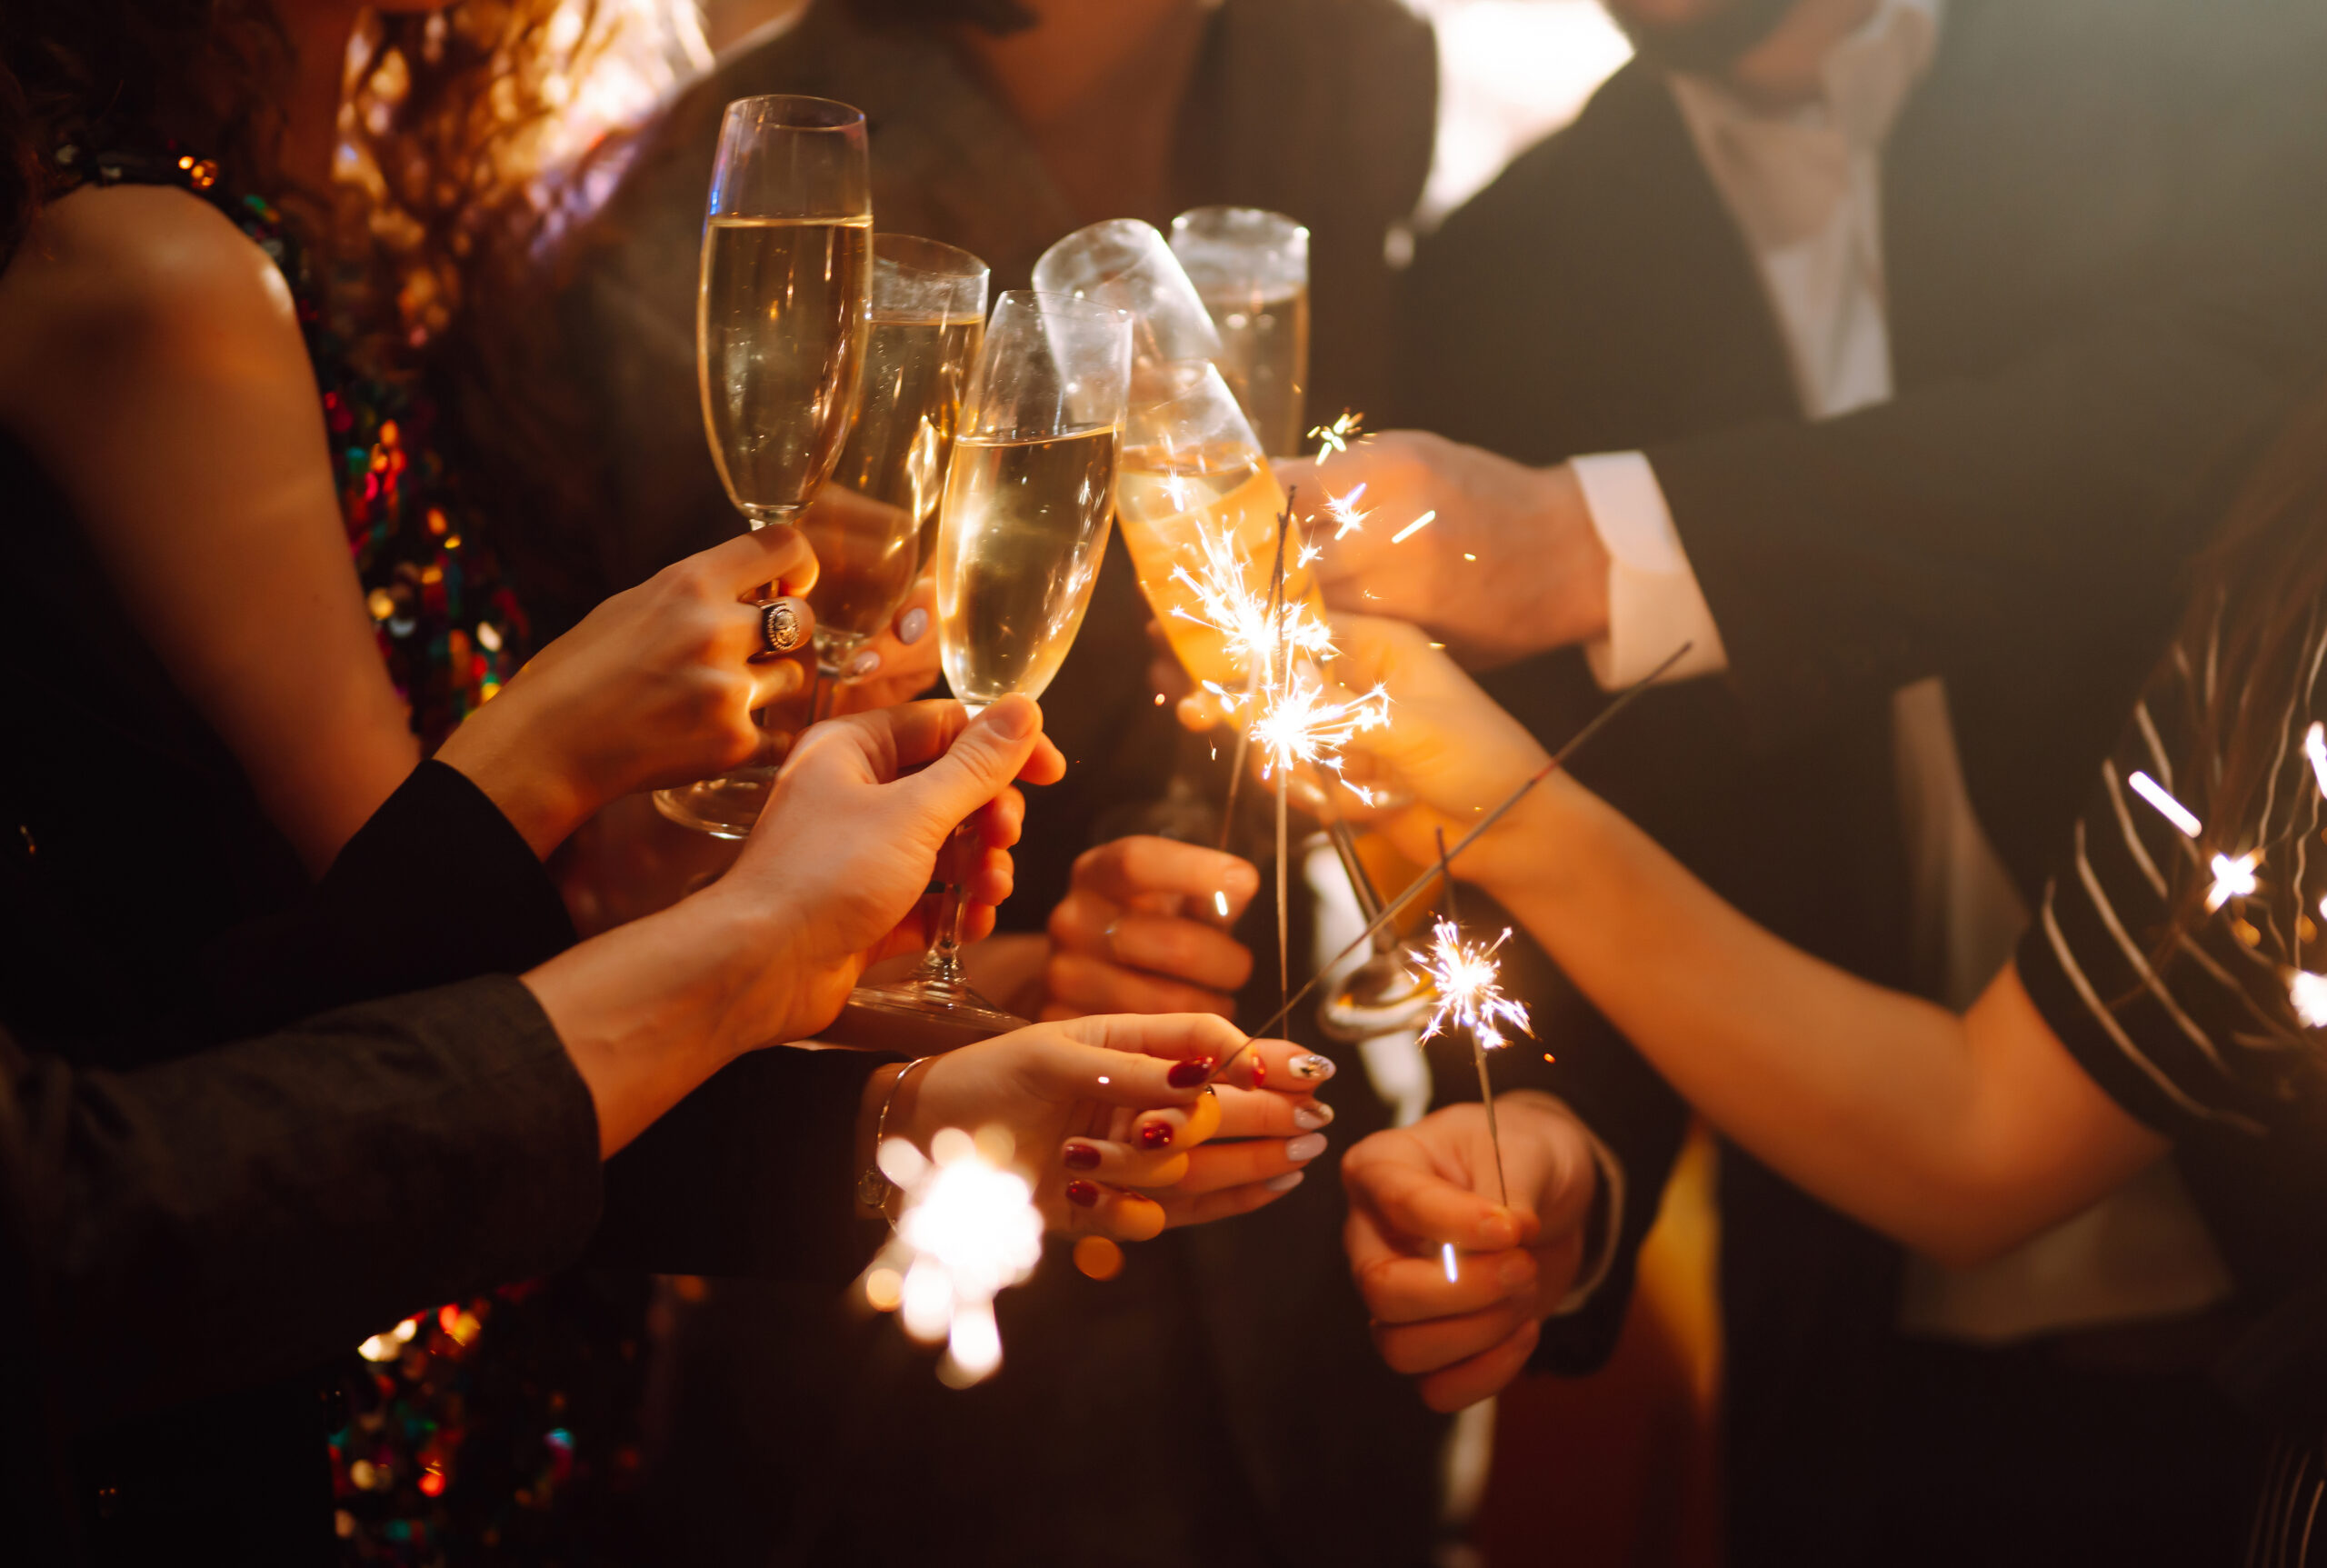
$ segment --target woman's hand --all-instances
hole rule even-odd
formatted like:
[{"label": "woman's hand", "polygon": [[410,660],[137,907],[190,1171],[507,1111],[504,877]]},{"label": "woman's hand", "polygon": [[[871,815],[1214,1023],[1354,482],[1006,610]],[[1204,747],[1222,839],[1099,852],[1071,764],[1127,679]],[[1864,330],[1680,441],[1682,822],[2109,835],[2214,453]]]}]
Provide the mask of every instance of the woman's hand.
[{"label": "woman's hand", "polygon": [[1437,859],[1436,832],[1453,842],[1544,765],[1548,756],[1530,734],[1497,704],[1420,630],[1403,622],[1338,614],[1332,624],[1339,655],[1331,670],[1336,682],[1354,692],[1380,684],[1390,696],[1389,724],[1358,734],[1345,750],[1371,764],[1379,784],[1413,804],[1389,812],[1374,824],[1403,854],[1421,864]]},{"label": "woman's hand", "polygon": [[1052,913],[1047,928],[1052,944],[1034,1015],[1049,1021],[1097,1013],[1204,1012],[1233,1018],[1234,994],[1252,972],[1252,954],[1227,933],[1260,886],[1252,864],[1233,855],[1157,837],[1138,834],[1098,845],[1077,858],[1069,892]]},{"label": "woman's hand", "polygon": [[751,713],[800,687],[803,669],[794,660],[753,660],[764,650],[762,611],[751,601],[764,584],[779,595],[802,594],[814,583],[817,564],[806,544],[789,528],[753,531],[668,567],[647,582],[604,602],[577,626],[528,661],[500,694],[460,726],[437,754],[484,789],[538,853],[545,854],[600,808],[624,794],[709,777],[751,763],[773,761],[779,740],[755,726]]},{"label": "woman's hand", "polygon": [[[991,931],[994,908],[1012,891],[1010,848],[1017,840],[1024,805],[1012,781],[1047,784],[1064,776],[1064,761],[1041,733],[1041,710],[1031,699],[1013,696],[995,703],[973,723],[952,699],[912,704],[825,722],[804,732],[779,773],[759,821],[731,871],[700,896],[764,912],[795,912],[783,951],[767,964],[768,1022],[752,1044],[806,1036],[832,1021],[865,965],[926,946],[933,934],[936,900],[924,896],[934,874],[956,876],[964,885],[965,941]],[[937,864],[954,828],[966,822],[975,829],[957,865]]]},{"label": "woman's hand", "polygon": [[935,588],[934,576],[924,576],[886,628],[865,642],[849,657],[832,705],[837,714],[863,712],[911,700],[932,688],[940,676],[939,643],[935,634]]},{"label": "woman's hand", "polygon": [[[886,1132],[924,1149],[940,1128],[1006,1128],[1050,1229],[1098,1233],[1126,1241],[1148,1240],[1169,1225],[1198,1223],[1262,1207],[1298,1183],[1282,1178],[1314,1152],[1288,1161],[1282,1138],[1262,1153],[1213,1161],[1204,1141],[1232,1127],[1247,1134],[1263,1126],[1264,1102],[1294,1102],[1256,1087],[1272,1078],[1293,1082],[1297,1048],[1281,1041],[1253,1042],[1222,1074],[1218,1066],[1247,1039],[1232,1025],[1210,1014],[1093,1017],[1034,1025],[945,1054],[905,1076],[890,1104]],[[869,1159],[874,1122],[904,1069],[876,1073],[867,1087],[859,1140]],[[1277,1114],[1290,1131],[1291,1110]]]}]

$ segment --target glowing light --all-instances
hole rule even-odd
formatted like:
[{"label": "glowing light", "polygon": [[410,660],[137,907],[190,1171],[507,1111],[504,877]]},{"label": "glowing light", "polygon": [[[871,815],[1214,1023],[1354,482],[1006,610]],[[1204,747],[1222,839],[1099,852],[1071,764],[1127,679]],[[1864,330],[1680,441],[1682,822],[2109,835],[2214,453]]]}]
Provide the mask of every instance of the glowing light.
[{"label": "glowing light", "polygon": [[416,1336],[420,1324],[420,1316],[414,1315],[400,1323],[392,1330],[368,1337],[358,1348],[359,1354],[368,1361],[381,1363],[394,1361],[401,1354],[404,1348]]},{"label": "glowing light", "polygon": [[1093,1234],[1084,1236],[1078,1240],[1073,1251],[1074,1264],[1080,1273],[1095,1281],[1109,1281],[1120,1274],[1124,1263],[1124,1254],[1120,1245],[1105,1236]]},{"label": "glowing light", "polygon": [[1336,531],[1333,536],[1337,541],[1351,533],[1362,531],[1363,521],[1372,514],[1358,504],[1368,486],[1362,482],[1350,491],[1341,495],[1329,495],[1323,508],[1326,515],[1336,524]]},{"label": "glowing light", "polygon": [[1305,672],[1295,675],[1283,689],[1266,694],[1251,729],[1252,741],[1265,756],[1264,775],[1298,764],[1327,770],[1370,804],[1373,795],[1362,786],[1350,783],[1343,770],[1342,749],[1359,734],[1387,724],[1390,703],[1385,690],[1378,685],[1348,703],[1329,699],[1322,684]]},{"label": "glowing light", "polygon": [[1313,427],[1308,433],[1310,437],[1321,442],[1316,461],[1321,467],[1335,454],[1346,452],[1352,443],[1357,439],[1362,429],[1363,414],[1345,409],[1331,424]]},{"label": "glowing light", "polygon": [[1435,509],[1424,513],[1392,536],[1393,544],[1403,543],[1433,521],[1436,515]]},{"label": "glowing light", "polygon": [[1227,896],[1223,890],[1215,890],[1213,898],[1213,907],[1218,917],[1224,920],[1228,918],[1230,913]]},{"label": "glowing light", "polygon": [[2195,840],[2202,830],[2200,820],[2145,773],[2136,770],[2128,777],[2129,785],[2186,836]]},{"label": "glowing light", "polygon": [[1500,967],[1493,955],[1512,934],[1507,927],[1493,943],[1483,947],[1465,940],[1456,924],[1441,917],[1434,921],[1433,944],[1427,954],[1414,954],[1440,1000],[1420,1038],[1426,1041],[1453,1027],[1466,1029],[1479,1044],[1491,1050],[1507,1044],[1498,1025],[1507,1024],[1533,1035],[1525,1004],[1507,998],[1500,989]]},{"label": "glowing light", "polygon": [[1442,1262],[1445,1279],[1449,1284],[1459,1283],[1458,1262],[1454,1243],[1450,1241],[1442,1244]]},{"label": "glowing light", "polygon": [[2304,753],[2311,764],[2316,782],[2323,797],[2327,795],[2327,726],[2315,720],[2308,728],[2303,741]]},{"label": "glowing light", "polygon": [[989,1375],[1001,1363],[1002,1345],[991,1303],[998,1293],[1027,1277],[1041,1258],[1043,1222],[1025,1177],[1009,1166],[1011,1149],[1007,1132],[991,1127],[975,1135],[949,1127],[935,1134],[927,1158],[904,1139],[887,1139],[877,1153],[880,1168],[906,1195],[895,1234],[860,1281],[867,1301],[879,1310],[897,1310],[907,1332],[924,1343],[944,1342],[949,1349],[938,1374],[949,1386],[966,1386]]},{"label": "glowing light", "polygon": [[2212,857],[2212,864],[2214,879],[2206,895],[2205,907],[2210,914],[2218,911],[2231,899],[2253,896],[2259,884],[2254,873],[2260,859],[2259,853],[2250,853],[2234,858],[2219,853]]},{"label": "glowing light", "polygon": [[2288,984],[2291,1001],[2302,1024],[2308,1028],[2327,1028],[2327,975],[2298,970],[2290,976]]},{"label": "glowing light", "polygon": [[[1265,583],[1271,573],[1253,570],[1254,564],[1226,533],[1207,529],[1198,531],[1201,568],[1192,573],[1184,564],[1173,568],[1173,580],[1185,587],[1193,604],[1174,604],[1173,614],[1211,628],[1222,635],[1224,653],[1233,661],[1257,666],[1273,676],[1279,649],[1323,658],[1333,652],[1329,631],[1303,600],[1273,607]],[[1209,681],[1205,684],[1233,710],[1243,698]],[[1255,577],[1263,583],[1257,592],[1251,584]]]}]

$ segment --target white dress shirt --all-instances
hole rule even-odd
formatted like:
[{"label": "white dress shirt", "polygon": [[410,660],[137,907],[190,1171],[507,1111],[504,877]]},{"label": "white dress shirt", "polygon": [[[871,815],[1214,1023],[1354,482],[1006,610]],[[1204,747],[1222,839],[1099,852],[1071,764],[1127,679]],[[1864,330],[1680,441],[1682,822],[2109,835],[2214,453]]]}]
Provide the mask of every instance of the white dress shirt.
[{"label": "white dress shirt", "polygon": [[[1817,421],[1887,400],[1893,393],[1882,225],[1882,145],[1934,53],[1942,0],[1879,0],[1872,16],[1828,55],[1823,99],[1779,112],[1755,107],[1711,78],[1677,74],[1670,85],[1700,155],[1753,257],[1789,355],[1803,414]],[[2231,1282],[2170,1161],[2162,1162],[2091,1210],[1992,1263],[1958,1272],[1911,1258],[1903,1315],[1910,1330],[1982,1342],[2194,1311],[2227,1294]],[[2008,961],[2028,914],[1973,814],[1960,766],[1942,683],[1933,677],[1895,694],[1894,742],[1910,874],[1917,976],[1929,994],[1960,1009],[1969,1005]],[[1611,563],[1609,635],[1586,651],[1599,681],[1611,687],[1636,681],[1684,639],[1696,646],[1672,678],[1715,673],[1727,666],[1718,629],[1695,579],[1651,464],[1638,452],[1581,456],[1573,465]]]}]

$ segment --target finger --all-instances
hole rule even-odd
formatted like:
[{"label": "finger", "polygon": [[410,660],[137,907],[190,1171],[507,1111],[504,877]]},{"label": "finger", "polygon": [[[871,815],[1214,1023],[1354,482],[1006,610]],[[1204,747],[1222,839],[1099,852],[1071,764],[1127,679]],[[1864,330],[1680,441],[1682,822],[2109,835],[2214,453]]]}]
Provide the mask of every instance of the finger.
[{"label": "finger", "polygon": [[1259,889],[1259,874],[1248,861],[1218,851],[1151,835],[1133,835],[1099,845],[1078,858],[1074,870],[1074,885],[1088,888],[1118,905],[1130,905],[1145,894],[1177,894],[1200,904],[1221,919],[1233,922]]},{"label": "finger", "polygon": [[1152,975],[1067,949],[1055,950],[1046,964],[1044,984],[1051,998],[1085,1014],[1213,1014],[1224,1020],[1233,1015],[1233,996]]},{"label": "finger", "polygon": [[1333,1060],[1282,1039],[1254,1039],[1214,1082],[1254,1089],[1265,1088],[1280,1095],[1305,1098],[1333,1075],[1335,1066]]},{"label": "finger", "polygon": [[1524,1304],[1514,1301],[1499,1303],[1481,1311],[1411,1324],[1387,1324],[1376,1322],[1372,1332],[1378,1351],[1391,1369],[1407,1376],[1440,1372],[1483,1354],[1505,1343],[1533,1315]]},{"label": "finger", "polygon": [[1253,962],[1250,950],[1219,928],[1201,921],[1130,910],[1096,890],[1075,888],[1054,910],[1047,928],[1061,950],[1074,951],[1215,992],[1233,994],[1250,976]]},{"label": "finger", "polygon": [[1139,1188],[1166,1188],[1175,1186],[1188,1173],[1191,1154],[1185,1151],[1150,1152],[1127,1143],[1093,1137],[1069,1139],[1063,1146],[1060,1163],[1076,1178],[1124,1187]]},{"label": "finger", "polygon": [[1188,1065],[1203,1064],[1207,1076],[1230,1054],[1247,1043],[1247,1036],[1226,1021],[1207,1014],[1113,1014],[1076,1019],[1057,1026],[1064,1040],[1112,1052],[1131,1053]]},{"label": "finger", "polygon": [[1452,1413],[1500,1393],[1523,1370],[1533,1354],[1540,1335],[1540,1323],[1531,1317],[1506,1342],[1477,1358],[1423,1379],[1418,1387],[1426,1404],[1443,1413]]},{"label": "finger", "polygon": [[744,666],[752,687],[750,708],[755,712],[798,693],[806,684],[808,665],[804,658],[772,658],[757,663],[746,663]]},{"label": "finger", "polygon": [[1448,1281],[1443,1255],[1434,1251],[1428,1258],[1393,1253],[1353,1271],[1358,1288],[1374,1319],[1386,1323],[1409,1323],[1483,1311],[1507,1300],[1531,1295],[1540,1277],[1535,1258],[1523,1249],[1512,1248],[1496,1253],[1455,1253],[1456,1278]]},{"label": "finger", "polygon": [[1214,1136],[1222,1138],[1290,1137],[1326,1129],[1334,1118],[1332,1108],[1315,1100],[1276,1092],[1263,1092],[1221,1085],[1216,1090],[1223,1112],[1223,1123]]},{"label": "finger", "polygon": [[1167,1228],[1205,1223],[1246,1213],[1276,1201],[1302,1183],[1306,1173],[1296,1171],[1270,1183],[1250,1184],[1202,1193],[1165,1193],[1156,1196],[1165,1213]]},{"label": "finger", "polygon": [[1025,796],[1015,786],[1006,786],[982,808],[973,821],[974,831],[980,842],[990,849],[1007,850],[1018,843],[1022,834],[1025,808]]},{"label": "finger", "polygon": [[1314,1131],[1288,1138],[1262,1138],[1226,1143],[1209,1142],[1187,1154],[1187,1167],[1175,1184],[1178,1192],[1201,1193],[1271,1181],[1304,1168],[1326,1151],[1327,1135]]},{"label": "finger", "polygon": [[1216,1096],[1208,1091],[1185,1107],[1168,1107],[1138,1113],[1124,1134],[1133,1144],[1151,1153],[1190,1150],[1203,1143],[1217,1130],[1223,1116]]},{"label": "finger", "polygon": [[818,564],[813,549],[795,528],[774,527],[754,530],[699,554],[694,561],[740,596],[765,584],[774,584],[776,595],[804,595],[817,581]]},{"label": "finger", "polygon": [[1052,1228],[1076,1233],[1099,1233],[1118,1241],[1137,1242],[1152,1239],[1164,1229],[1167,1217],[1162,1206],[1152,1198],[1080,1178],[1065,1183],[1062,1194],[1065,1201],[1064,1211],[1050,1217]]},{"label": "finger", "polygon": [[1345,1175],[1353,1201],[1370,1209],[1391,1233],[1434,1246],[1450,1241],[1469,1252],[1495,1252],[1519,1245],[1533,1234],[1533,1218],[1502,1207],[1438,1174],[1433,1169],[1403,1160],[1374,1157],[1363,1144],[1353,1150]]},{"label": "finger", "polygon": [[1007,901],[1014,890],[1014,862],[1009,851],[994,849],[979,852],[973,862],[957,874],[966,902],[994,909]]},{"label": "finger", "polygon": [[[1042,713],[1033,700],[1011,694],[990,706],[959,731],[943,754],[918,773],[899,782],[899,789],[914,799],[917,808],[949,825],[963,821],[1011,784],[1034,754],[1041,737]],[[901,713],[924,704],[908,704],[906,709],[885,710]]]},{"label": "finger", "polygon": [[918,582],[893,621],[890,634],[900,645],[910,646],[917,644],[933,627],[936,599],[934,577],[926,577]]}]

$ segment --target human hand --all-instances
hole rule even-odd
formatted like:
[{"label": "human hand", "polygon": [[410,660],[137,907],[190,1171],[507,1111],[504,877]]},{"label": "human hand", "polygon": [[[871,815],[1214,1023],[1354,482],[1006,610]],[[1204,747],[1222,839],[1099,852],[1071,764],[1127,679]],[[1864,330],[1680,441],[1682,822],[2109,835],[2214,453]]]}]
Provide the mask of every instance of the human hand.
[{"label": "human hand", "polygon": [[935,588],[934,576],[924,576],[887,626],[858,647],[845,664],[841,683],[832,700],[836,714],[862,712],[908,701],[931,689],[941,677],[940,650],[935,630]]},{"label": "human hand", "polygon": [[[762,962],[763,979],[744,1008],[759,1031],[747,1044],[804,1036],[833,1021],[864,966],[882,958],[926,946],[936,903],[924,895],[941,869],[964,885],[964,937],[974,941],[992,928],[993,910],[1011,891],[1010,847],[1017,839],[1024,805],[1012,781],[1049,784],[1064,776],[1064,761],[1041,733],[1041,712],[1033,700],[1012,695],[968,721],[961,704],[949,700],[909,704],[825,722],[803,733],[776,777],[765,808],[731,872],[698,896],[765,918],[781,929]],[[974,830],[946,869],[937,864],[955,826],[967,821]]]},{"label": "human hand", "polygon": [[1290,1077],[1298,1049],[1282,1041],[1253,1042],[1223,1074],[1218,1064],[1246,1040],[1233,1026],[1210,1014],[1095,1016],[1033,1025],[944,1054],[911,1074],[884,1069],[869,1083],[860,1117],[860,1146],[867,1154],[880,1104],[888,1101],[887,1135],[905,1137],[924,1151],[938,1129],[1000,1126],[1011,1133],[1016,1163],[1028,1173],[1048,1227],[1067,1232],[1095,1232],[1127,1241],[1148,1240],[1166,1227],[1251,1212],[1291,1190],[1282,1141],[1272,1144],[1278,1164],[1253,1158],[1204,1164],[1206,1139],[1234,1127],[1244,1136],[1261,1124],[1256,1102],[1285,1099],[1256,1090],[1273,1072]]},{"label": "human hand", "polygon": [[762,613],[751,600],[763,584],[778,595],[804,594],[816,579],[814,556],[791,529],[773,528],[744,534],[665,568],[647,582],[602,602],[579,625],[530,659],[497,696],[464,723],[436,754],[483,788],[536,851],[544,855],[604,804],[628,793],[708,777],[772,756],[778,742],[754,724],[751,714],[801,686],[804,673],[795,660],[752,661],[764,647]]},{"label": "human hand", "polygon": [[[1351,1149],[1340,1167],[1351,1204],[1343,1236],[1355,1283],[1369,1307],[1376,1346],[1393,1370],[1416,1378],[1423,1399],[1433,1409],[1447,1413],[1493,1395],[1522,1370],[1536,1344],[1541,1322],[1568,1295],[1582,1263],[1583,1233],[1599,1183],[1588,1140],[1570,1112],[1546,1094],[1520,1090],[1498,1096],[1496,1107],[1513,1203],[1502,1207],[1484,1108],[1475,1103],[1448,1106],[1407,1127],[1377,1133]],[[1446,1279],[1441,1247],[1451,1241],[1457,1248],[1457,1279]]]},{"label": "human hand", "polygon": [[[1283,460],[1274,464],[1279,480],[1293,489],[1312,536],[1325,546],[1316,577],[1329,606],[1397,618],[1429,628],[1470,668],[1492,668],[1550,648],[1590,640],[1606,634],[1609,562],[1575,477],[1566,465],[1539,470],[1423,431],[1376,434],[1325,461]],[[1357,504],[1372,515],[1360,528],[1344,532],[1325,508],[1330,498],[1351,495],[1363,484]],[[1398,544],[1392,537],[1427,511],[1437,514],[1432,523]]]},{"label": "human hand", "polygon": [[1052,950],[1044,971],[1036,1017],[1060,1020],[1097,1013],[1204,1013],[1233,1017],[1233,994],[1252,972],[1252,954],[1227,933],[1260,885],[1253,865],[1235,856],[1159,837],[1136,835],[1098,845],[1076,859],[1069,891],[1052,913],[1047,925]]}]

